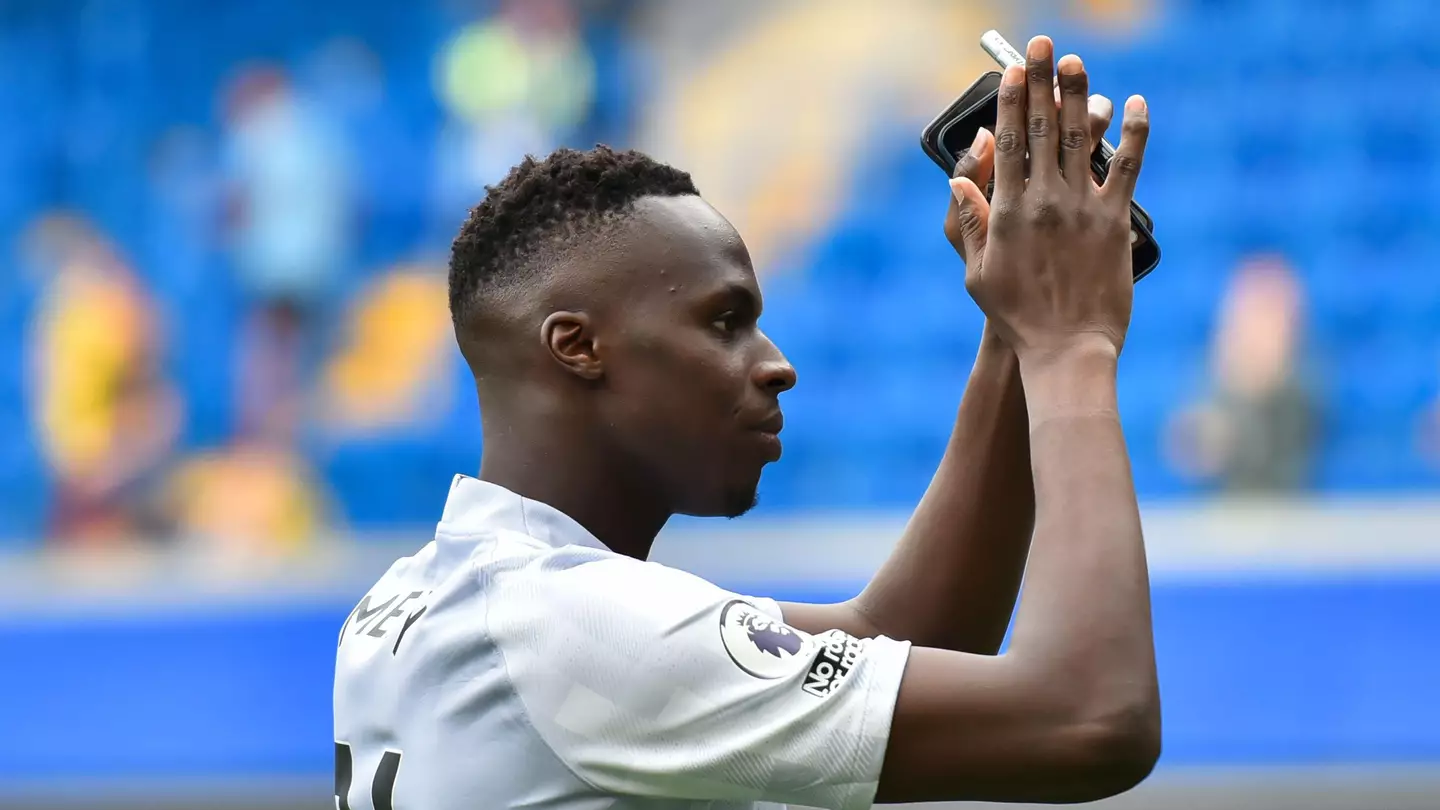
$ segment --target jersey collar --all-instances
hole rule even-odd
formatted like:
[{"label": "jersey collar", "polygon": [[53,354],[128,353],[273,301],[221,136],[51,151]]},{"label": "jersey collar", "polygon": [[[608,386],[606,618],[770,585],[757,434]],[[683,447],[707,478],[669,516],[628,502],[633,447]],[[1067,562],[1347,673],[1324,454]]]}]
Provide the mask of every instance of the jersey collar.
[{"label": "jersey collar", "polygon": [[438,528],[439,532],[455,536],[473,535],[498,528],[522,533],[555,548],[573,545],[609,550],[602,543],[576,521],[549,505],[523,497],[502,486],[464,475],[455,475]]}]

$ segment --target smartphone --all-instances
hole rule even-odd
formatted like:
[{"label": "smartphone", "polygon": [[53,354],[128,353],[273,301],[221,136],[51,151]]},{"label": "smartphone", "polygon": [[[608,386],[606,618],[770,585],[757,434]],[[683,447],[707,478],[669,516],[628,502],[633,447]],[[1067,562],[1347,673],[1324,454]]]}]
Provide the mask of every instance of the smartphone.
[{"label": "smartphone", "polygon": [[[1002,74],[992,71],[981,76],[955,101],[925,127],[921,135],[921,148],[948,176],[952,176],[959,159],[969,148],[980,128],[994,130],[998,109],[998,95]],[[1160,248],[1153,234],[1153,218],[1137,203],[1131,202],[1131,219],[1132,275],[1136,282],[1153,271],[1160,261]],[[982,47],[1003,66],[1014,64],[1024,65],[1024,58],[997,31],[987,31],[981,38]],[[1114,148],[1102,138],[1091,155],[1091,169],[1097,181],[1103,183],[1108,174],[1110,162],[1114,155]],[[993,192],[993,181],[986,191],[987,198]]]}]

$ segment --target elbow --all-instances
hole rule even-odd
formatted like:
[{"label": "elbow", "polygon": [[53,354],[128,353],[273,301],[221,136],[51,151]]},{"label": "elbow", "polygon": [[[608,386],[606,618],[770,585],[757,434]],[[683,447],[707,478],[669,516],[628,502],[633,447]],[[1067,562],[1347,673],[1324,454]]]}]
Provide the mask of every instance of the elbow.
[{"label": "elbow", "polygon": [[1142,727],[1117,729],[1109,732],[1102,746],[1102,755],[1106,777],[1103,786],[1105,790],[1103,798],[1123,793],[1137,786],[1150,776],[1158,761],[1161,751],[1161,740],[1157,712],[1155,722],[1146,724]]},{"label": "elbow", "polygon": [[1078,802],[1096,801],[1126,792],[1142,783],[1154,770],[1161,752],[1161,727],[1158,700],[1151,700],[1097,720],[1084,723],[1075,738],[1079,750],[1077,759],[1086,763],[1087,778],[1080,780],[1080,791],[1069,801]]}]

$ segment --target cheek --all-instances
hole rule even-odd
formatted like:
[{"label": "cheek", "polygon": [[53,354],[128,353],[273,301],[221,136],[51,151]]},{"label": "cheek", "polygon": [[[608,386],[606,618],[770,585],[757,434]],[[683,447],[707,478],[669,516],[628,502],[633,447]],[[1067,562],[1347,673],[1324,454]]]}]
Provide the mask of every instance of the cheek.
[{"label": "cheek", "polygon": [[744,362],[740,348],[722,342],[703,330],[695,327],[673,327],[668,334],[637,336],[617,365],[617,375],[641,379],[648,389],[669,389],[672,398],[698,405],[733,407],[743,392]]},{"label": "cheek", "polygon": [[744,393],[744,362],[732,356],[725,345],[713,340],[697,340],[663,347],[648,347],[633,358],[634,363],[626,373],[616,373],[616,392],[642,422],[638,427],[670,446],[670,450],[688,455],[698,452],[714,453],[733,427]]},{"label": "cheek", "polygon": [[717,416],[732,417],[744,399],[744,362],[722,344],[714,343],[707,351],[697,352],[687,358],[675,371],[676,384],[686,393],[686,398],[697,411]]}]

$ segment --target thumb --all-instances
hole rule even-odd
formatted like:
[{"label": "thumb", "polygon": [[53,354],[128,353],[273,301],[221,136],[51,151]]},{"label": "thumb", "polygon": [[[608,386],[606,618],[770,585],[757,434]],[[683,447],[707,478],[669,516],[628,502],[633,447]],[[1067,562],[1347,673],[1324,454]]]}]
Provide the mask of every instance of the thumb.
[{"label": "thumb", "polygon": [[[993,135],[987,130],[980,128],[969,150],[961,156],[950,181],[952,194],[944,229],[948,240],[964,261],[977,257],[984,244],[983,226],[988,221],[989,205],[981,189],[988,185],[993,174],[995,152]],[[964,180],[977,192],[974,199],[970,200],[957,190],[956,182]],[[973,232],[976,227],[982,228],[978,238]],[[972,208],[976,202],[980,206],[978,210]]]},{"label": "thumb", "polygon": [[984,250],[988,233],[990,206],[979,186],[970,177],[955,177],[950,180],[953,216],[947,219],[947,236],[955,247],[960,250],[967,266],[977,264]]},{"label": "thumb", "polygon": [[995,155],[994,138],[990,131],[982,127],[978,130],[970,148],[963,154],[959,156],[952,178],[967,178],[982,189],[989,184],[993,175]]}]

